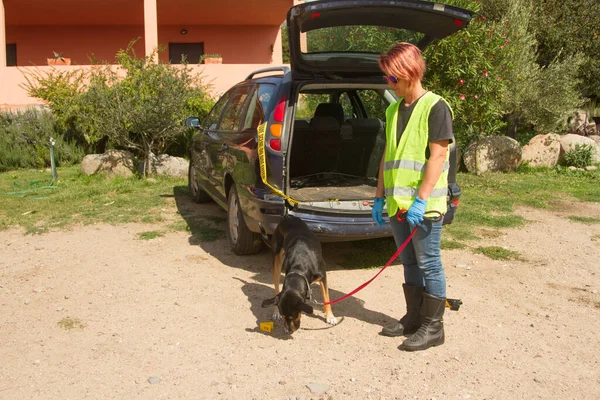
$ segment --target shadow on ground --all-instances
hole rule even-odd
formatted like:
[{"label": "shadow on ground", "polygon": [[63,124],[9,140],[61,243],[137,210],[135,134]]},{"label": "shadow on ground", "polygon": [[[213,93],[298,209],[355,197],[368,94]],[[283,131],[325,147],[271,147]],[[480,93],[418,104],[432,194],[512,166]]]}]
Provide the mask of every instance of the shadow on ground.
[{"label": "shadow on ground", "polygon": [[[322,305],[316,304],[311,304],[316,312],[312,315],[305,315],[301,318],[316,318],[320,320],[322,324],[322,328],[310,329],[315,330],[337,329],[336,327],[343,324],[346,318],[356,319],[369,324],[378,325],[382,326],[394,319],[385,314],[365,308],[363,301],[354,297],[350,297],[340,302],[332,305],[333,311],[338,320],[338,326],[332,326],[328,325],[324,316]],[[242,291],[247,297],[250,304],[250,309],[256,319],[255,327],[259,326],[260,322],[270,321],[273,310],[271,307],[267,308],[261,308],[262,301],[273,296],[274,294],[273,286],[254,282],[249,282],[235,277],[231,279],[237,280],[243,284]],[[269,333],[261,331],[257,328],[247,329],[249,331],[265,334],[281,339],[289,339],[290,335],[286,335],[283,331],[283,322],[275,322],[274,331]],[[311,285],[314,300],[322,304],[323,300],[319,284]],[[346,293],[330,288],[329,290],[331,299],[342,298]]]},{"label": "shadow on ground", "polygon": [[[238,256],[229,250],[225,234],[227,227],[226,213],[221,207],[214,203],[197,204],[193,202],[187,187],[179,186],[174,188],[174,195],[178,211],[187,224],[190,234],[189,241],[191,245],[198,246],[225,265],[235,268],[239,268],[253,273],[254,282],[247,282],[237,278],[243,285],[242,289],[251,305],[251,311],[257,320],[257,324],[268,319],[272,312],[261,307],[262,301],[273,296],[273,292],[271,268],[273,258],[268,248],[256,255],[244,256]],[[391,320],[390,316],[364,308],[364,301],[351,297],[331,306],[338,320],[345,318],[354,318],[370,324],[381,325]],[[352,243],[328,243],[323,245],[323,253],[328,266],[328,270],[344,270],[336,261],[342,258],[344,253],[354,249]],[[313,290],[313,296],[317,302],[323,303],[321,291],[318,284],[311,286]],[[346,294],[330,287],[330,296],[332,300],[340,298]],[[321,312],[307,318],[318,318],[322,320],[325,328],[329,328]],[[322,310],[322,306],[314,304],[315,310]],[[285,336],[281,329],[281,339]],[[268,335],[274,336],[272,332]]]}]

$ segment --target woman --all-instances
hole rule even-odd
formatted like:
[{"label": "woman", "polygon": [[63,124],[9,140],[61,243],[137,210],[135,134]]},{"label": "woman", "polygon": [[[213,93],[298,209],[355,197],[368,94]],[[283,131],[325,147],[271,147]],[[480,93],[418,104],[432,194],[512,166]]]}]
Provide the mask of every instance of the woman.
[{"label": "woman", "polygon": [[[423,88],[422,81],[425,70],[425,63],[419,49],[410,43],[400,42],[380,57],[379,66],[385,74],[384,78],[400,99],[389,106],[386,112],[386,146],[381,162],[378,182],[372,214],[376,224],[384,224],[382,216],[385,201],[395,241],[399,247],[407,238],[413,230],[418,229],[410,243],[399,256],[404,268],[405,281],[403,289],[408,311],[395,325],[383,328],[381,334],[387,336],[409,336],[398,348],[408,351],[422,350],[444,343],[443,317],[446,299],[446,282],[440,252],[442,221],[425,218],[426,213],[433,217],[445,214],[447,207],[447,178],[449,166],[449,145],[453,140],[451,109],[443,98]],[[400,221],[397,215],[403,215],[406,210],[406,218]]]}]

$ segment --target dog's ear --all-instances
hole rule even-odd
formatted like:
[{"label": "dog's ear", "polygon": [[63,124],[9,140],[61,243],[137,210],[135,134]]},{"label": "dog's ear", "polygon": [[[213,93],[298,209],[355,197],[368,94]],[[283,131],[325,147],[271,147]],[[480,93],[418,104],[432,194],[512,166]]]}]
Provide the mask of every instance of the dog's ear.
[{"label": "dog's ear", "polygon": [[274,297],[273,298],[264,300],[261,305],[263,309],[264,308],[265,308],[273,306],[278,305],[279,301],[279,295],[278,295]]},{"label": "dog's ear", "polygon": [[308,304],[304,302],[300,302],[298,306],[299,309],[306,314],[313,314],[313,307]]}]

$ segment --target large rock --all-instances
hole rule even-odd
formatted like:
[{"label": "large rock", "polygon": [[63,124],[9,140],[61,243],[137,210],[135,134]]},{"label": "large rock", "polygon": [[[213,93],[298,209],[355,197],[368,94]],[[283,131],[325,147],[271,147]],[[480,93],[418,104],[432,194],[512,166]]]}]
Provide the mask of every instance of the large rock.
[{"label": "large rock", "polygon": [[592,163],[600,163],[600,146],[593,138],[574,134],[567,134],[562,136],[560,140],[561,144],[561,157],[566,153],[574,149],[578,145],[588,145],[592,147]]},{"label": "large rock", "polygon": [[[151,154],[152,170],[152,174],[163,176],[186,178],[188,175],[189,162],[183,158],[170,156],[165,154],[157,156]],[[143,161],[138,166],[138,170],[142,175],[144,172],[146,163]]]},{"label": "large rock", "polygon": [[111,176],[115,176],[130,177],[134,175],[135,170],[134,157],[130,152],[121,150],[110,150],[102,154],[90,154],[85,156],[81,164],[81,171],[88,175],[91,175],[97,173],[102,173]]},{"label": "large rock", "polygon": [[587,136],[591,139],[595,141],[598,146],[600,146],[600,135],[589,135],[591,136]]},{"label": "large rock", "polygon": [[585,110],[575,110],[573,114],[568,118],[567,125],[567,130],[570,132],[584,132],[585,128],[589,123],[589,113]]},{"label": "large rock", "polygon": [[522,153],[521,147],[517,141],[511,138],[503,136],[492,136],[483,138],[471,144],[465,152],[463,159],[465,166],[469,172],[473,172],[480,174],[487,172],[500,171],[507,171],[515,169],[521,161]]},{"label": "large rock", "polygon": [[557,165],[561,154],[561,149],[560,136],[554,133],[550,133],[545,135],[538,135],[531,139],[529,143],[522,148],[522,162],[534,167],[553,167]]}]

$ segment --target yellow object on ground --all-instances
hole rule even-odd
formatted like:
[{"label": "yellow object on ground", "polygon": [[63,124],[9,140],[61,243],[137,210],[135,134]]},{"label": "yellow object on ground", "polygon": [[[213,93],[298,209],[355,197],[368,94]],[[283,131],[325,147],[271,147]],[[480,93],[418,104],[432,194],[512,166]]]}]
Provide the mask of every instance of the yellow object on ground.
[{"label": "yellow object on ground", "polygon": [[261,331],[267,332],[271,332],[273,328],[274,325],[272,321],[268,322],[260,322],[259,327]]}]

